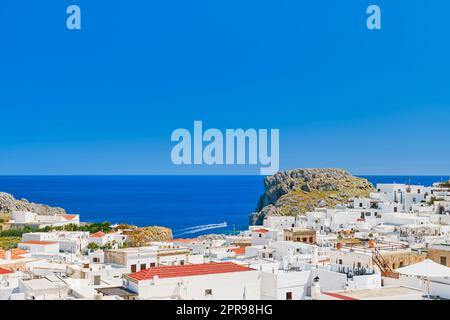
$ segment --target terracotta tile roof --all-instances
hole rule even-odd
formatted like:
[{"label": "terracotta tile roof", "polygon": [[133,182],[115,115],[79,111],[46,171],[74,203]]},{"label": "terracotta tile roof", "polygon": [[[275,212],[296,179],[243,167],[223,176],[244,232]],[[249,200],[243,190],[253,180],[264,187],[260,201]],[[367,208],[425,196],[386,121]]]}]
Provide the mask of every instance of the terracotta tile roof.
[{"label": "terracotta tile roof", "polygon": [[180,238],[178,239],[173,239],[173,242],[178,242],[182,243],[189,244],[193,243],[196,239],[184,239]]},{"label": "terracotta tile roof", "polygon": [[359,300],[357,299],[340,294],[336,293],[328,292],[323,292],[321,293],[335,298],[341,300]]},{"label": "terracotta tile roof", "polygon": [[231,251],[236,253],[236,255],[241,255],[245,254],[245,248],[244,246],[240,246],[240,247],[233,249],[231,249]]},{"label": "terracotta tile roof", "polygon": [[13,273],[12,271],[2,268],[0,268],[0,275],[4,275]]},{"label": "terracotta tile roof", "polygon": [[97,232],[93,234],[90,235],[91,238],[100,238],[105,236],[106,234],[104,232],[100,231],[98,232]]},{"label": "terracotta tile roof", "polygon": [[[17,259],[24,258],[20,256],[23,254],[25,254],[29,252],[27,251],[19,248],[15,248],[10,250],[11,254],[11,258],[13,259]],[[5,251],[1,249],[0,250],[0,259],[4,259],[5,257]]]},{"label": "terracotta tile roof", "polygon": [[213,274],[220,274],[225,273],[249,271],[253,271],[254,269],[246,267],[230,262],[217,263],[216,261],[211,263],[199,264],[186,265],[172,266],[166,266],[152,267],[142,271],[135,273],[130,274],[127,276],[138,281],[143,280],[148,280],[153,279],[154,276],[158,276],[160,278],[165,278],[184,277],[204,275]]},{"label": "terracotta tile roof", "polygon": [[24,241],[26,242],[21,242],[21,244],[25,244],[40,245],[45,245],[56,244],[56,242],[46,241]]},{"label": "terracotta tile roof", "polygon": [[258,230],[253,230],[254,232],[261,233],[266,233],[270,231],[266,229],[256,229]]},{"label": "terracotta tile roof", "polygon": [[67,220],[72,220],[76,218],[77,216],[78,215],[69,214],[65,214],[61,216]]},{"label": "terracotta tile roof", "polygon": [[11,249],[12,254],[15,255],[19,256],[20,255],[29,253],[29,252],[20,248],[14,248],[16,249]]}]

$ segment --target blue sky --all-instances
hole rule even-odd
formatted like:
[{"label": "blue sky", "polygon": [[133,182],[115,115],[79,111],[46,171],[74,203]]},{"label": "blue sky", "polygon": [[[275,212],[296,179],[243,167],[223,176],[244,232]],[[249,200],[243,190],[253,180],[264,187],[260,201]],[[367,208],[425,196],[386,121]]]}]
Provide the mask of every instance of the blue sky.
[{"label": "blue sky", "polygon": [[[342,167],[356,174],[447,175],[450,171],[450,146],[448,142],[448,125],[450,118],[450,45],[447,19],[450,3],[444,0],[426,1],[367,1],[229,0],[157,1],[139,0],[114,2],[99,0],[21,1],[3,0],[0,7],[0,174],[154,174],[257,173],[256,168],[192,167],[176,167],[170,161],[171,131],[183,127],[191,129],[194,120],[202,120],[206,128],[280,128],[280,163],[282,169],[302,167]],[[373,2],[382,8],[382,31],[369,31],[366,27],[366,7]],[[65,27],[66,9],[69,4],[78,4],[82,11],[82,31],[70,31]]]}]

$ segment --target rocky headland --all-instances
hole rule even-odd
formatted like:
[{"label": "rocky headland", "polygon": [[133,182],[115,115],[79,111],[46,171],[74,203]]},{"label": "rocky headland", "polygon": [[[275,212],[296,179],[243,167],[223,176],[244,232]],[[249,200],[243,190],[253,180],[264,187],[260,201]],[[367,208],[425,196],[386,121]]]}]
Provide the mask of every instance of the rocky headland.
[{"label": "rocky headland", "polygon": [[15,199],[13,195],[4,192],[0,192],[0,214],[3,216],[8,216],[14,211],[25,211],[34,212],[40,215],[47,215],[64,214],[67,212],[63,208],[55,207],[51,207],[47,205],[41,204],[32,203],[25,199]]},{"label": "rocky headland", "polygon": [[294,216],[301,215],[320,207],[328,207],[332,208],[339,204],[347,204],[349,199],[353,197],[366,197],[374,190],[373,186],[368,180],[352,176],[351,174],[344,170],[340,169],[296,169],[279,172],[272,176],[267,176],[264,180],[264,186],[265,192],[260,198],[256,207],[255,212],[250,215],[250,224],[255,225],[262,224],[264,217],[270,215],[277,215]]}]

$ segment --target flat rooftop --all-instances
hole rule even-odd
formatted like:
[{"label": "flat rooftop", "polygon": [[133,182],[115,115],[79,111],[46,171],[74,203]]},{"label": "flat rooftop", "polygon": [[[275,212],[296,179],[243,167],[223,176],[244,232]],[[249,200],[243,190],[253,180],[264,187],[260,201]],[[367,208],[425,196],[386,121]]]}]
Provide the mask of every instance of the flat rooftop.
[{"label": "flat rooftop", "polygon": [[106,296],[113,296],[126,297],[130,297],[137,296],[137,294],[136,293],[131,291],[124,287],[109,287],[105,288],[97,288],[96,291]]},{"label": "flat rooftop", "polygon": [[52,276],[48,276],[40,279],[36,279],[23,281],[23,283],[28,289],[33,291],[42,290],[48,290],[66,288],[67,286],[64,282],[57,278]]},{"label": "flat rooftop", "polygon": [[422,300],[422,291],[417,289],[399,286],[395,286],[391,287],[385,287],[374,289],[364,289],[345,292],[323,292],[323,294],[333,297],[340,300],[403,300]]}]

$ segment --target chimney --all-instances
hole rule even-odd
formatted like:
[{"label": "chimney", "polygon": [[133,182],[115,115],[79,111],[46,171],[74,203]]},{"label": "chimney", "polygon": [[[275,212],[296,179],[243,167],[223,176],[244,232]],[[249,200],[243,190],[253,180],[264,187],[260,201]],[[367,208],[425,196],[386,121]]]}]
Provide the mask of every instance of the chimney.
[{"label": "chimney", "polygon": [[103,294],[101,293],[98,293],[94,294],[94,300],[103,300]]},{"label": "chimney", "polygon": [[314,300],[318,300],[319,297],[321,293],[321,289],[320,287],[319,280],[320,280],[318,276],[316,276],[313,281],[312,285],[311,286],[311,299]]}]

